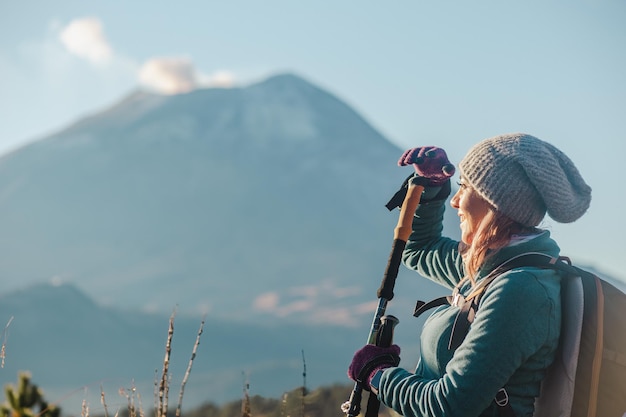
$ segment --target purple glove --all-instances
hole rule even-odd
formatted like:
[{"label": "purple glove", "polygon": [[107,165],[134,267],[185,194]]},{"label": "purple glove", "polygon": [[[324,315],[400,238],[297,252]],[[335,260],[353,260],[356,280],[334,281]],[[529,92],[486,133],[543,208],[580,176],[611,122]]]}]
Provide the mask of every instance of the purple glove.
[{"label": "purple glove", "polygon": [[417,176],[424,179],[419,184],[426,186],[440,186],[445,183],[448,179],[454,175],[455,171],[454,165],[450,163],[445,151],[440,148],[432,146],[411,148],[404,152],[398,162],[399,166],[413,165],[415,169]]},{"label": "purple glove", "polygon": [[353,380],[362,384],[363,389],[370,391],[370,382],[375,373],[379,370],[399,365],[400,359],[400,348],[397,344],[389,347],[380,347],[372,344],[368,344],[356,352],[348,369],[347,375]]}]

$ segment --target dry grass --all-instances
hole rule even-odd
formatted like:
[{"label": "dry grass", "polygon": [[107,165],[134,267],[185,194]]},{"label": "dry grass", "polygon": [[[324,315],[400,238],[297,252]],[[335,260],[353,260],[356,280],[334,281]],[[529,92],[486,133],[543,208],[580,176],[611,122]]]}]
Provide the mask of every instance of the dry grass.
[{"label": "dry grass", "polygon": [[2,333],[2,342],[0,350],[0,368],[4,368],[6,355],[6,344],[8,336],[8,330],[10,325],[13,320],[13,315],[8,321]]},{"label": "dry grass", "polygon": [[193,347],[191,356],[185,373],[182,381],[178,401],[178,403],[175,414],[176,417],[180,417],[185,387],[191,372],[192,366],[194,361],[196,357],[198,347],[200,343],[200,339],[203,331],[205,321],[204,318],[201,322],[197,335],[196,340]]},{"label": "dry grass", "polygon": [[[171,352],[171,345],[174,333],[174,326],[176,311],[175,309],[169,319],[169,325],[162,371],[156,397],[155,412],[155,417],[167,417],[168,409],[168,400],[169,396],[171,379],[169,373],[169,367]],[[175,410],[175,416],[180,417],[184,394],[184,390],[192,370],[193,363],[196,357],[198,347],[200,343],[201,336],[203,332],[205,320],[203,319],[201,322],[187,367],[179,391],[177,406]],[[144,417],[143,413],[138,417]],[[132,415],[129,417],[137,417]]]},{"label": "dry grass", "polygon": [[[174,328],[176,313],[175,309],[170,316],[163,363],[160,377],[155,370],[154,397],[154,417],[167,417],[169,408],[169,397],[171,381],[169,370],[172,342],[174,334]],[[129,417],[145,417],[145,414],[142,403],[142,398],[133,381],[130,388],[121,387],[118,391],[119,395],[126,399],[126,415]],[[188,364],[180,388],[177,406],[175,410],[175,417],[181,417],[181,412],[185,387],[191,373],[193,363],[196,358],[198,348],[205,323],[204,317],[201,322]],[[103,386],[100,384],[100,401],[103,408],[104,417],[109,417],[109,408]],[[88,404],[84,399],[81,411],[81,417],[89,417],[89,408]],[[114,417],[119,417],[121,411],[118,407]]]}]

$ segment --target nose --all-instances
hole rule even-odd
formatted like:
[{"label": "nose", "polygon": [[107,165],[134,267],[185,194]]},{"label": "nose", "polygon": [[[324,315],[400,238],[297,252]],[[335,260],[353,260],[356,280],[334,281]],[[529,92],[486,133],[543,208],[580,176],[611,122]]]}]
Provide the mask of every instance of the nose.
[{"label": "nose", "polygon": [[450,204],[454,209],[458,209],[459,207],[459,195],[460,189],[459,189],[450,200]]}]

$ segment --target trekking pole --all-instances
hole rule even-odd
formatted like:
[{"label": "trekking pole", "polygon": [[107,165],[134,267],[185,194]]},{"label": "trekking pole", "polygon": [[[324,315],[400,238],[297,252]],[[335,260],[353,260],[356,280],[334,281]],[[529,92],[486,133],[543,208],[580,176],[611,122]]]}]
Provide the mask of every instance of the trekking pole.
[{"label": "trekking pole", "polygon": [[[394,230],[394,238],[391,251],[382,281],[377,293],[379,300],[370,329],[367,344],[376,344],[380,346],[389,346],[392,342],[393,328],[398,322],[397,318],[390,316],[384,316],[388,302],[392,300],[394,295],[393,291],[401,262],[404,249],[412,230],[412,222],[415,211],[420,201],[421,195],[424,189],[422,185],[409,184],[407,192],[402,204],[397,226]],[[341,407],[348,417],[357,417],[361,410],[362,388],[361,384],[356,382],[349,400]],[[379,402],[375,395],[369,394],[366,417],[372,417],[378,414]]]}]

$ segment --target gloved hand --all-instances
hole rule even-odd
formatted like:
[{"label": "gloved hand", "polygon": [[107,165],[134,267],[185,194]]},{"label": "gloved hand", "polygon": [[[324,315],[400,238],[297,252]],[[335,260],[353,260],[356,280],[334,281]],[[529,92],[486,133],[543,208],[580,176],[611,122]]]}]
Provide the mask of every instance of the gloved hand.
[{"label": "gloved hand", "polygon": [[348,376],[353,380],[362,384],[363,389],[370,391],[370,382],[374,375],[378,370],[390,367],[398,366],[400,359],[400,348],[397,344],[389,347],[380,347],[372,344],[368,344],[356,352],[348,369]]},{"label": "gloved hand", "polygon": [[413,165],[415,169],[417,178],[413,180],[426,187],[437,187],[443,185],[455,172],[455,167],[449,161],[445,151],[440,148],[432,146],[423,146],[409,149],[403,153],[398,162],[399,166]]}]

